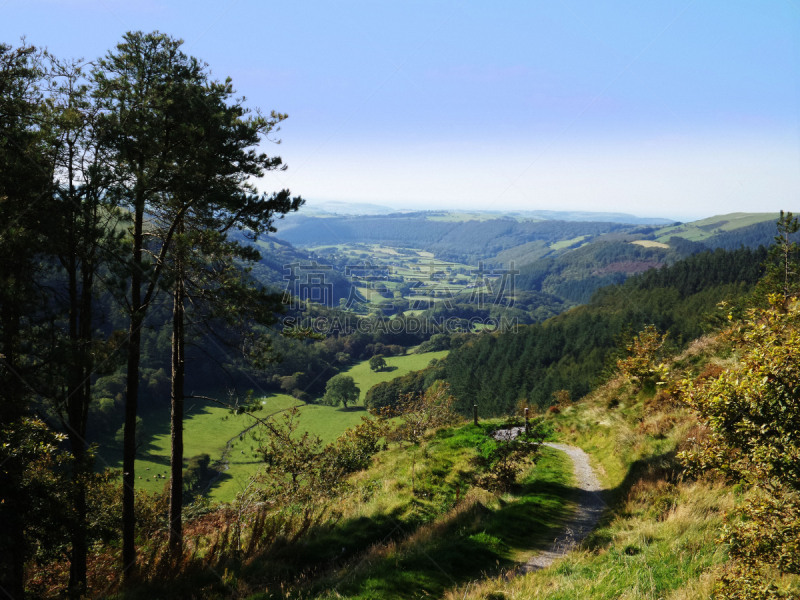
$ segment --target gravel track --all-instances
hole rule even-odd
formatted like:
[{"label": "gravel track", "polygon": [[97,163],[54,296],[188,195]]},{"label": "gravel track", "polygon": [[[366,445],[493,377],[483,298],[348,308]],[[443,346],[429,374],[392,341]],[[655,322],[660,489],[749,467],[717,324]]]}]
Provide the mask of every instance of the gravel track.
[{"label": "gravel track", "polygon": [[[579,491],[576,510],[560,534],[541,552],[534,556],[519,568],[519,572],[525,573],[539,570],[547,567],[579,545],[595,527],[607,505],[603,498],[603,488],[590,464],[589,456],[579,448],[565,444],[544,442],[544,445],[567,454],[572,461],[576,487]],[[497,431],[494,435],[497,439],[512,439],[525,430],[522,426]]]},{"label": "gravel track", "polygon": [[564,556],[581,543],[596,526],[606,506],[603,497],[603,488],[590,464],[588,455],[582,450],[576,447],[564,444],[554,443],[543,443],[547,446],[566,453],[573,462],[573,470],[579,494],[577,501],[578,507],[559,536],[553,540],[547,548],[527,561],[520,569],[523,573],[540,570],[549,566],[556,560]]}]

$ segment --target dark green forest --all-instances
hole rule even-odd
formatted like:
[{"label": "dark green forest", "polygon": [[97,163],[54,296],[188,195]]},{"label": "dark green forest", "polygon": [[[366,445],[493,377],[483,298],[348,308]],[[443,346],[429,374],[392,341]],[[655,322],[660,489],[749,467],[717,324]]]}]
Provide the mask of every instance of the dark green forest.
[{"label": "dark green forest", "polygon": [[621,285],[605,287],[595,293],[590,302],[541,324],[522,326],[515,332],[480,335],[453,350],[445,362],[445,379],[450,383],[462,414],[469,415],[475,403],[483,415],[507,414],[523,401],[542,408],[551,406],[554,391],[567,390],[572,398],[580,398],[599,382],[632,337],[647,325],[655,325],[660,332],[668,334],[669,343],[676,348],[701,335],[713,322],[716,305],[725,300],[734,302],[746,295],[764,274],[765,248],[756,250],[744,249],[728,252],[723,250],[707,251],[660,269],[655,269],[629,279]]},{"label": "dark green forest", "polygon": [[373,411],[398,403],[404,396],[421,393],[435,381],[445,380],[456,398],[456,407],[463,416],[471,416],[475,403],[484,417],[511,414],[522,404],[544,409],[554,404],[554,393],[565,391],[573,399],[579,399],[616,370],[616,360],[625,356],[625,347],[641,329],[651,325],[668,338],[664,352],[680,350],[686,343],[719,326],[718,303],[723,302],[740,307],[766,272],[767,250],[763,247],[751,249],[705,251],[667,266],[631,277],[621,284],[606,286],[596,291],[589,302],[540,323],[519,326],[513,330],[499,333],[436,335],[421,346],[419,350],[452,349],[448,357],[425,370],[374,386],[366,395],[366,404]]}]

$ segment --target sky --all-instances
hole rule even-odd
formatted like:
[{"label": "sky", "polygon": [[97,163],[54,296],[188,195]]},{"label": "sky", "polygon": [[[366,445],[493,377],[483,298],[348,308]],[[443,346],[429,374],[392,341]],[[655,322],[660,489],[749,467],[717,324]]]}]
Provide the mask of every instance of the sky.
[{"label": "sky", "polygon": [[265,191],[287,188],[316,207],[330,201],[372,203],[400,209],[539,210],[596,210],[687,220],[734,212],[800,211],[800,0],[661,0],[455,1],[304,1],[0,0],[0,41],[17,45],[21,37],[63,58],[95,59],[113,49],[127,30],[160,31],[184,40],[184,51],[207,62],[214,78],[230,77],[249,107],[289,114],[279,133],[280,145],[265,141],[265,151],[282,156],[289,170],[268,174],[258,185]]}]

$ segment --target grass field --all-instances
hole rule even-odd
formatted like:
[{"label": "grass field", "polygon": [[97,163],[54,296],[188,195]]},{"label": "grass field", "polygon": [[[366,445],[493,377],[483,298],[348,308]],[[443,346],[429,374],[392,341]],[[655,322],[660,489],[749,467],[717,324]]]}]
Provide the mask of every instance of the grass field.
[{"label": "grass field", "polygon": [[[184,455],[186,459],[205,453],[209,454],[212,465],[225,458],[226,468],[207,493],[212,501],[231,501],[246,485],[248,480],[261,463],[254,455],[256,444],[251,437],[242,433],[258,422],[248,414],[235,414],[226,407],[205,401],[188,401],[184,423]],[[286,394],[274,394],[260,400],[264,408],[253,415],[262,419],[275,415],[294,406],[301,406],[298,430],[314,432],[325,443],[332,442],[347,429],[358,424],[366,412],[361,405],[346,409],[316,404],[305,404]],[[168,409],[149,412],[143,416],[146,431],[136,464],[137,488],[153,493],[163,491],[169,478],[170,433],[168,427],[169,418]],[[411,354],[386,358],[388,370],[373,373],[366,360],[355,365],[345,373],[353,377],[361,391],[360,404],[369,388],[377,383],[389,380],[426,367],[433,358],[442,359],[448,351],[420,354]],[[121,452],[106,444],[99,452],[98,463],[100,467],[121,468]],[[223,456],[229,443],[227,455]]]},{"label": "grass field", "polygon": [[361,273],[357,267],[350,276],[357,293],[371,309],[377,309],[388,312],[393,310],[394,293],[398,288],[411,284],[418,285],[410,292],[406,291],[404,298],[412,303],[416,300],[439,301],[443,298],[448,299],[465,290],[468,283],[474,282],[475,278],[472,274],[475,268],[470,265],[435,259],[431,252],[407,248],[395,248],[374,244],[340,244],[310,247],[315,251],[334,250],[349,260],[354,265],[363,265],[367,263],[377,268],[378,272]]},{"label": "grass field", "polygon": [[361,391],[359,402],[363,402],[366,393],[370,388],[378,383],[390,380],[413,371],[424,369],[432,359],[440,359],[446,356],[449,350],[419,354],[409,354],[402,356],[394,356],[386,357],[387,370],[375,372],[369,368],[369,361],[360,362],[343,373],[351,376]]},{"label": "grass field", "polygon": [[733,213],[726,215],[721,215],[681,225],[665,227],[656,233],[656,240],[662,242],[668,242],[670,237],[675,236],[684,238],[693,241],[701,241],[710,237],[719,231],[729,231],[766,221],[777,221],[779,215],[775,213]]},{"label": "grass field", "polygon": [[[358,424],[363,416],[368,414],[363,408],[363,399],[368,389],[377,383],[389,380],[426,367],[432,358],[442,359],[449,351],[442,351],[422,354],[413,354],[385,358],[389,370],[374,373],[369,367],[369,361],[362,361],[344,372],[352,377],[361,391],[359,406],[346,408],[334,407],[318,404],[307,404],[300,407],[298,431],[309,431],[320,437],[323,443],[330,443],[342,434],[345,430]],[[221,482],[210,491],[209,496],[214,501],[230,501],[246,484],[249,478],[257,469],[260,463],[253,457],[254,443],[249,436],[245,436],[240,440],[234,440],[229,459],[229,468],[225,473]],[[277,410],[282,410],[299,404],[294,398],[284,395],[277,395],[267,399],[266,410],[256,414],[263,417]]]},{"label": "grass field", "polygon": [[[205,453],[210,455],[212,463],[221,459],[227,443],[232,440],[230,467],[222,479],[235,476],[241,471],[248,471],[246,464],[252,462],[251,453],[237,460],[234,454],[241,456],[242,446],[236,438],[245,430],[257,421],[247,414],[234,414],[226,407],[204,401],[188,401],[186,409],[184,424],[184,455],[186,459]],[[168,427],[169,415],[167,410],[151,411],[143,417],[146,433],[136,463],[137,487],[149,492],[161,492],[169,478],[170,433]],[[263,410],[254,413],[261,418],[300,404],[299,400],[284,394],[278,394],[262,399]],[[113,448],[101,447],[98,463],[100,467],[121,468],[121,453]],[[216,486],[212,491],[211,497],[216,500],[217,490]]]},{"label": "grass field", "polygon": [[670,245],[663,243],[650,240],[635,240],[630,243],[641,246],[647,248],[659,248],[668,249]]},{"label": "grass field", "polygon": [[553,250],[559,250],[568,248],[572,246],[581,242],[589,236],[582,235],[568,240],[564,240],[550,244],[550,248]]}]

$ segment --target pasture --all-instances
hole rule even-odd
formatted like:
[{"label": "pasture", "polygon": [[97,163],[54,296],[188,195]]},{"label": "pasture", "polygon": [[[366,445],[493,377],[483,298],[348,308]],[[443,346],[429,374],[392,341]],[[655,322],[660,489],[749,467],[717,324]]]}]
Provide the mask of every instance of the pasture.
[{"label": "pasture", "polygon": [[[211,465],[220,470],[220,474],[210,485],[206,494],[213,501],[231,501],[244,488],[261,463],[257,455],[258,442],[250,435],[257,430],[258,420],[274,417],[295,406],[299,407],[299,431],[315,433],[326,444],[333,441],[347,429],[356,425],[368,414],[363,408],[363,400],[367,390],[377,383],[389,380],[426,367],[432,359],[440,359],[447,355],[448,351],[386,357],[387,370],[373,373],[367,361],[359,362],[344,372],[353,377],[361,392],[358,406],[345,409],[319,404],[306,404],[287,394],[272,394],[259,400],[262,407],[251,415],[246,413],[236,414],[230,407],[204,400],[187,400],[184,424],[184,463],[191,457],[205,453],[211,457]],[[168,426],[169,416],[167,408],[143,414],[144,434],[136,463],[137,488],[151,493],[163,491],[169,479],[170,433]],[[109,440],[100,446],[98,457],[98,467],[121,468],[121,452]]]}]

